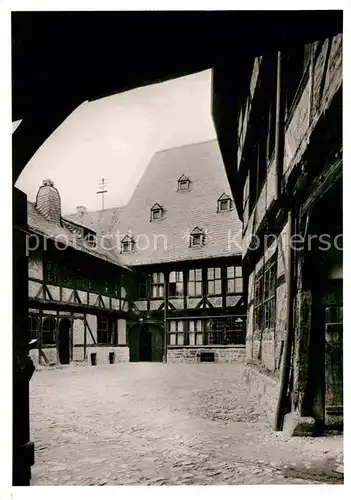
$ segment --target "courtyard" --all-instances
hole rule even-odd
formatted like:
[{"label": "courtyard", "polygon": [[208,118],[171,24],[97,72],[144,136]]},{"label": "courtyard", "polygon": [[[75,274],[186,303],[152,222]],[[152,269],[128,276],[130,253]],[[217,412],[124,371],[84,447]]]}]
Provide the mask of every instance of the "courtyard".
[{"label": "courtyard", "polygon": [[317,438],[299,437],[289,438],[272,430],[271,422],[243,380],[244,364],[224,364],[210,363],[194,364],[120,363],[112,365],[40,368],[34,373],[31,383],[31,439],[35,442],[36,452],[35,464],[32,469],[32,485],[222,485],[249,484],[304,484],[341,483],[343,476],[335,471],[342,460],[342,436],[333,435]]}]

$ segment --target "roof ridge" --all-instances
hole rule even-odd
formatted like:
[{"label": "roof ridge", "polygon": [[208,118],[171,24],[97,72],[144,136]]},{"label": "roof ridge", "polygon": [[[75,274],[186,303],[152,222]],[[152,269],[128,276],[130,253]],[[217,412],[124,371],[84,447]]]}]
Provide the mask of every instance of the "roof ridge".
[{"label": "roof ridge", "polygon": [[177,146],[173,146],[159,150],[157,150],[154,154],[152,158],[159,153],[162,153],[167,151],[179,149],[188,147],[200,145],[212,142],[218,142],[217,136],[212,139],[210,139],[203,141],[188,143],[181,145]]}]

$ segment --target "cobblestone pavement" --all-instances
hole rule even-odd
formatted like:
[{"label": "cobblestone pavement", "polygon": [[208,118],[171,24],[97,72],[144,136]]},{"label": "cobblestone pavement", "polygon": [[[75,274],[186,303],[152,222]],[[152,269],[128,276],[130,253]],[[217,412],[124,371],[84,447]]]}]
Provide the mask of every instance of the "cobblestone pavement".
[{"label": "cobblestone pavement", "polygon": [[244,368],[243,364],[201,364],[197,365],[145,363],[121,364],[105,366],[73,366],[37,371],[31,380],[31,435],[36,447],[36,462],[32,470],[32,485],[195,485],[276,484],[308,484],[341,481],[332,472],[336,457],[342,454],[342,436],[331,436],[320,438],[286,438],[280,433],[273,432],[265,414],[259,408],[256,400],[248,395],[247,387],[241,380]]}]

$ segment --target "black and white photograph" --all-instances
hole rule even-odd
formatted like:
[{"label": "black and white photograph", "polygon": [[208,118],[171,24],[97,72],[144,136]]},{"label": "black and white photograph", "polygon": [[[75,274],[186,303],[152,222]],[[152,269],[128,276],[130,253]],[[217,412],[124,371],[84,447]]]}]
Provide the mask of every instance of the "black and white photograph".
[{"label": "black and white photograph", "polygon": [[[110,10],[11,9],[8,16],[12,141],[3,169],[13,173],[6,212],[11,219],[12,263],[5,263],[12,283],[12,303],[6,307],[12,331],[11,351],[2,355],[12,359],[11,413],[12,487],[65,486],[231,486],[230,495],[237,494],[236,486],[284,485],[343,486],[344,478],[343,247],[343,51],[344,11],[336,5],[323,9],[256,10],[162,10],[118,10],[118,3]],[[10,384],[11,373],[2,375]]]}]

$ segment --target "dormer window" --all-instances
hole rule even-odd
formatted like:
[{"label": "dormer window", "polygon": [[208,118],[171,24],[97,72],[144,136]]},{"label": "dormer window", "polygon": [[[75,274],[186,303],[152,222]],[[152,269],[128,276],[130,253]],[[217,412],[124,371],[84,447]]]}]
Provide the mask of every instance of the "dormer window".
[{"label": "dormer window", "polygon": [[134,248],[135,241],[134,240],[131,236],[127,235],[121,240],[121,252],[124,253],[132,252]]},{"label": "dormer window", "polygon": [[151,207],[150,212],[150,221],[156,220],[160,220],[162,218],[164,210],[162,206],[157,203],[156,203]]},{"label": "dormer window", "polygon": [[194,228],[194,229],[190,235],[190,247],[195,247],[200,246],[204,244],[205,236],[204,231],[198,227]]},{"label": "dormer window", "polygon": [[190,179],[183,174],[178,180],[178,191],[189,191],[190,187]]},{"label": "dormer window", "polygon": [[233,208],[232,207],[233,202],[231,198],[224,193],[223,193],[217,201],[217,212],[222,212],[229,211]]},{"label": "dormer window", "polygon": [[96,234],[95,232],[84,229],[83,232],[83,236],[85,241],[88,245],[92,247],[96,247]]}]

